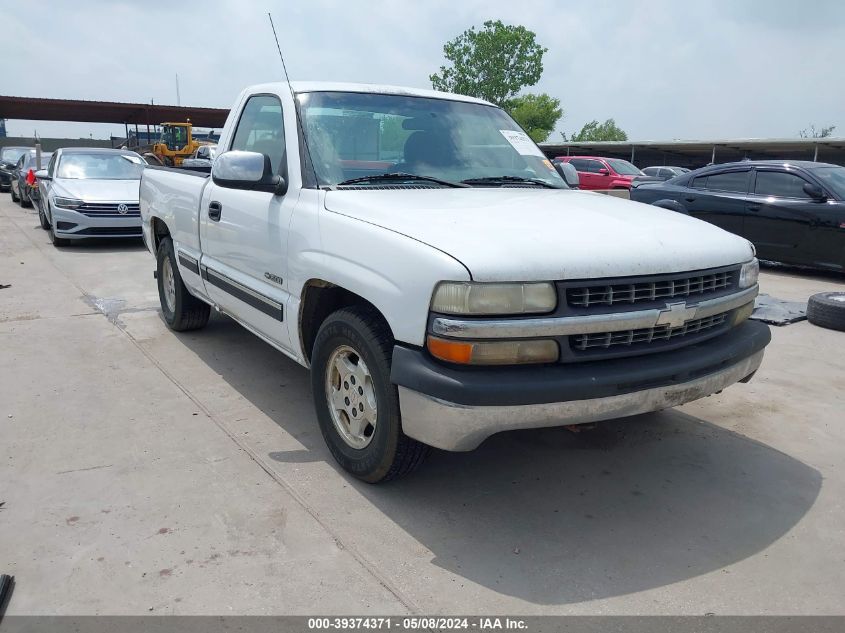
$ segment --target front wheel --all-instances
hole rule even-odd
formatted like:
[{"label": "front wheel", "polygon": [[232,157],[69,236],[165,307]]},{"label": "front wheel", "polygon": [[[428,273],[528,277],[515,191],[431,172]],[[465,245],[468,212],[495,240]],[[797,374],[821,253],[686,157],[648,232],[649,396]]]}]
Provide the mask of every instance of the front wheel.
[{"label": "front wheel", "polygon": [[328,317],[318,332],[312,355],[311,381],[317,416],[322,434],[334,458],[347,471],[359,479],[371,483],[383,482],[410,473],[422,463],[430,451],[429,447],[405,435],[402,430],[397,388],[390,380],[393,339],[388,326],[375,310],[363,306],[340,309]]},{"label": "front wheel", "polygon": [[40,225],[42,229],[46,230],[50,230],[50,223],[44,211],[43,206],[43,202],[39,200],[38,205],[38,213]]},{"label": "front wheel", "polygon": [[50,239],[53,245],[58,248],[68,246],[71,241],[65,238],[61,238],[56,235],[54,222],[50,222],[48,229],[49,233]]},{"label": "front wheel", "polygon": [[210,306],[190,294],[181,278],[176,261],[173,245],[171,238],[167,237],[160,242],[157,254],[157,277],[161,308],[164,319],[169,328],[176,331],[185,331],[199,329],[206,325],[210,316]]}]

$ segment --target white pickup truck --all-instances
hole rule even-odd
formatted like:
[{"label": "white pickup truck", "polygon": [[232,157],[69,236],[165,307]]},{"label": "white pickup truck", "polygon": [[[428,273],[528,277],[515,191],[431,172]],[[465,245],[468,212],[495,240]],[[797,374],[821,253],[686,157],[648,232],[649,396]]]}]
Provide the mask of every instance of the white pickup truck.
[{"label": "white pickup truck", "polygon": [[157,276],[163,318],[174,331],[202,328],[214,307],[311,371],[317,419],[330,450],[341,466],[364,481],[379,482],[407,473],[422,461],[431,446],[456,451],[472,450],[490,435],[504,430],[589,422],[653,411],[689,402],[752,378],[771,336],[766,325],[748,320],[757,291],[758,266],[751,243],[709,224],[655,207],[569,189],[542,152],[504,111],[479,99],[425,90],[333,83],[262,84],[243,91],[229,114],[210,175],[150,166],[141,177],[140,202],[145,243],[157,259]]}]

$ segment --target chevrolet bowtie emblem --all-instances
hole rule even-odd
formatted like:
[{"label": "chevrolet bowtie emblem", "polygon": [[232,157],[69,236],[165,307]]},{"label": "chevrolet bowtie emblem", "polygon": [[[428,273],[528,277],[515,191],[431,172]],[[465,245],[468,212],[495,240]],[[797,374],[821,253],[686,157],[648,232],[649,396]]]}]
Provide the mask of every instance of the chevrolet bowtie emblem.
[{"label": "chevrolet bowtie emblem", "polygon": [[685,322],[693,318],[697,311],[697,306],[687,307],[686,302],[679,302],[675,303],[667,303],[667,308],[661,311],[655,325],[667,325],[671,328],[683,326]]}]

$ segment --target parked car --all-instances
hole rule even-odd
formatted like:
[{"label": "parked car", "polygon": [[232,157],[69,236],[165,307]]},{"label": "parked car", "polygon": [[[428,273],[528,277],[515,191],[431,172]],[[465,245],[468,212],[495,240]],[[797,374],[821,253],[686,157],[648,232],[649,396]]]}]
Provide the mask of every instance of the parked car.
[{"label": "parked car", "polygon": [[579,174],[581,189],[594,190],[630,189],[634,180],[642,181],[659,180],[656,178],[647,176],[638,168],[626,160],[591,156],[560,156],[554,160],[571,164],[575,167]]},{"label": "parked car", "polygon": [[757,264],[750,242],[687,216],[568,188],[539,148],[503,110],[477,98],[424,90],[348,83],[263,84],[243,91],[230,111],[210,176],[181,169],[145,169],[140,194],[144,241],[154,255],[162,315],[169,327],[180,332],[205,326],[212,306],[310,370],[318,422],[331,453],[343,468],[368,483],[406,474],[420,464],[431,446],[454,451],[472,450],[493,433],[512,429],[583,423],[662,409],[694,400],[751,378],[771,337],[767,325],[749,319],[757,292]]},{"label": "parked car", "polygon": [[216,154],[217,144],[209,144],[207,145],[201,145],[194,153],[191,157],[183,160],[181,166],[184,168],[199,171],[210,172],[212,162]]},{"label": "parked car", "polygon": [[12,172],[20,157],[32,148],[19,146],[8,146],[0,148],[0,191],[9,191],[11,186],[12,178]]},{"label": "parked car", "polygon": [[711,223],[751,241],[761,259],[825,269],[845,271],[845,168],[830,164],[800,161],[743,161],[706,167],[664,183],[636,185],[631,191],[631,199],[676,211]]},{"label": "parked car", "polygon": [[70,241],[94,237],[141,237],[141,226],[138,197],[140,177],[146,163],[140,155],[129,150],[85,148],[62,148],[53,154],[46,170],[36,172],[42,201],[39,207],[41,227],[50,232],[51,240],[56,247],[68,245]]},{"label": "parked car", "polygon": [[[35,149],[31,149],[23,154],[19,159],[12,173],[12,178],[10,190],[12,200],[26,207],[31,206],[33,201],[37,201],[39,197],[37,181],[35,175],[39,168]],[[41,166],[46,167],[52,155],[52,152],[41,152]]]},{"label": "parked car", "polygon": [[673,166],[650,166],[642,169],[641,171],[646,175],[655,177],[660,180],[668,180],[692,171],[688,168]]}]

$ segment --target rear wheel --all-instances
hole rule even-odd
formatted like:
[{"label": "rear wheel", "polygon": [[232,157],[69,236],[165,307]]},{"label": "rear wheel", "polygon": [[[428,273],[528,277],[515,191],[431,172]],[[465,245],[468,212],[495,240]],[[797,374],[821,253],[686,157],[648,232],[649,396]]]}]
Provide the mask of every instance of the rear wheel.
[{"label": "rear wheel", "polygon": [[185,331],[199,329],[206,325],[210,316],[210,306],[189,293],[181,278],[176,261],[173,245],[170,237],[164,237],[159,246],[157,256],[157,271],[158,287],[162,312],[165,321],[170,329],[177,331]]},{"label": "rear wheel", "polygon": [[21,207],[32,207],[32,201],[27,192],[25,187],[24,189],[21,189],[20,201]]},{"label": "rear wheel", "polygon": [[410,473],[422,463],[430,451],[429,447],[405,435],[402,430],[397,387],[390,382],[390,368],[394,342],[388,326],[373,308],[353,307],[339,310],[328,317],[318,332],[312,356],[312,391],[321,432],[334,458],[347,471],[356,477],[370,483],[382,482]]},{"label": "rear wheel", "polygon": [[14,188],[11,184],[10,187],[10,192],[12,201],[18,203],[20,202],[20,198],[18,196],[15,192]]}]

